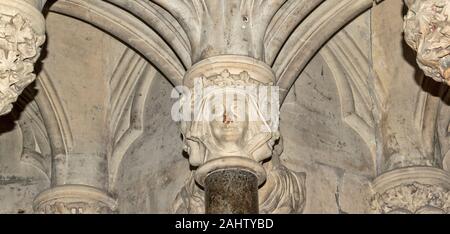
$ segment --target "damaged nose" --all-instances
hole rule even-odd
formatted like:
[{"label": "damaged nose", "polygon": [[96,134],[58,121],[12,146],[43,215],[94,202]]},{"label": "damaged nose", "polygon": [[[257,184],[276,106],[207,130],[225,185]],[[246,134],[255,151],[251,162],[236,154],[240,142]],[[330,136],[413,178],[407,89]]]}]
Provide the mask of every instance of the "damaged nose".
[{"label": "damaged nose", "polygon": [[223,123],[225,124],[229,124],[233,122],[232,118],[228,115],[227,114],[226,112],[223,116]]}]

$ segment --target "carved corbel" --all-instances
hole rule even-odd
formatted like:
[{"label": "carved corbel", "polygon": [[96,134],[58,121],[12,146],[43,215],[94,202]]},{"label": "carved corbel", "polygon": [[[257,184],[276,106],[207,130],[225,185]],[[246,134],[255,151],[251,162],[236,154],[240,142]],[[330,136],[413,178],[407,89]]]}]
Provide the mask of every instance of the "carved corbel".
[{"label": "carved corbel", "polygon": [[14,103],[22,92],[30,83],[34,81],[36,76],[33,72],[34,68],[34,64],[40,55],[40,48],[45,40],[45,20],[40,11],[43,1],[6,0],[0,2],[0,116],[9,113],[12,108],[12,103]]},{"label": "carved corbel", "polygon": [[430,77],[439,82],[444,82],[450,85],[450,2],[447,0],[405,0],[405,4],[409,8],[408,12],[404,18],[404,31],[405,39],[408,45],[417,51],[417,62],[419,66],[424,72],[426,76]]},{"label": "carved corbel", "polygon": [[[184,77],[184,86],[189,89],[189,94],[183,96],[182,102],[184,103],[182,107],[184,115],[188,112],[189,118],[181,121],[181,128],[184,138],[185,149],[190,155],[189,160],[192,166],[199,167],[196,174],[197,182],[203,185],[206,175],[210,172],[220,168],[237,167],[244,167],[257,175],[259,184],[263,183],[265,179],[265,172],[260,162],[271,157],[274,143],[279,138],[278,123],[278,117],[279,105],[270,102],[270,93],[274,90],[262,89],[273,87],[275,77],[270,67],[255,59],[243,56],[224,55],[206,59],[193,66]],[[270,119],[262,113],[263,109],[267,112],[273,111],[275,118]],[[259,98],[265,95],[266,101],[262,103]]]},{"label": "carved corbel", "polygon": [[[250,57],[231,55],[222,55],[206,59],[193,66],[184,77],[185,90],[180,103],[182,111],[181,116],[181,131],[183,135],[185,150],[189,155],[190,163],[195,169],[186,184],[178,195],[174,205],[174,212],[181,213],[203,213],[207,203],[208,187],[204,182],[214,172],[238,169],[251,172],[256,176],[258,185],[262,185],[259,191],[254,191],[260,196],[259,203],[259,213],[296,213],[302,211],[305,199],[305,174],[293,172],[286,168],[278,159],[282,151],[278,124],[279,116],[278,90],[274,85],[275,77],[271,68],[262,62]],[[204,193],[197,184],[206,189]]]}]

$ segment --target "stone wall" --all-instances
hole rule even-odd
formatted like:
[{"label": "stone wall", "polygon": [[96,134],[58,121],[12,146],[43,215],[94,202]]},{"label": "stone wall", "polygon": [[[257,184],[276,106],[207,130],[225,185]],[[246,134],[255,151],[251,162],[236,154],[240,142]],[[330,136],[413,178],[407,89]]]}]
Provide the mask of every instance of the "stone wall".
[{"label": "stone wall", "polygon": [[[74,18],[51,12],[46,16],[47,28],[47,41],[43,48],[41,61],[36,68],[38,79],[23,92],[10,115],[0,116],[0,213],[33,213],[33,198],[46,189],[71,184],[81,184],[94,187],[117,202],[109,208],[118,213],[170,213],[179,191],[190,178],[193,167],[189,165],[188,155],[184,152],[180,124],[171,119],[172,104],[177,100],[171,97],[174,82],[180,77],[164,77],[168,74],[178,74],[176,69],[159,68],[152,58],[159,56],[173,56],[136,50],[144,42],[139,40],[127,41],[111,33]],[[373,211],[373,196],[377,191],[372,182],[379,176],[406,167],[423,167],[448,170],[450,166],[448,128],[450,117],[448,88],[439,83],[424,79],[414,60],[413,51],[404,43],[402,35],[404,7],[401,0],[384,2],[358,16],[332,36],[314,55],[289,91],[281,110],[280,123],[284,149],[280,157],[283,164],[292,171],[306,173],[306,202],[302,213],[368,213]],[[183,44],[184,34],[178,38],[164,39],[172,46]],[[180,52],[183,63],[173,67],[189,68],[189,56]],[[54,8],[62,11],[69,9],[71,1],[63,1]],[[170,18],[172,29],[180,27]],[[277,61],[274,54],[270,54],[272,60]],[[177,52],[186,48],[176,47]]]}]

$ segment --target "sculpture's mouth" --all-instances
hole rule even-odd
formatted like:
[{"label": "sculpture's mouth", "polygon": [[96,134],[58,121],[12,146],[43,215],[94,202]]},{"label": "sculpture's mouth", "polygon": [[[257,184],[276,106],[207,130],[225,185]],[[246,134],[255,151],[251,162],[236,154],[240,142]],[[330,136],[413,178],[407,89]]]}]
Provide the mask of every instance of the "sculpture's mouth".
[{"label": "sculpture's mouth", "polygon": [[223,130],[223,134],[227,136],[232,136],[239,135],[238,130],[237,128],[224,128]]},{"label": "sculpture's mouth", "polygon": [[223,125],[221,129],[223,132],[228,133],[234,133],[238,134],[242,131],[242,127],[241,126],[233,125],[227,124],[229,125]]}]

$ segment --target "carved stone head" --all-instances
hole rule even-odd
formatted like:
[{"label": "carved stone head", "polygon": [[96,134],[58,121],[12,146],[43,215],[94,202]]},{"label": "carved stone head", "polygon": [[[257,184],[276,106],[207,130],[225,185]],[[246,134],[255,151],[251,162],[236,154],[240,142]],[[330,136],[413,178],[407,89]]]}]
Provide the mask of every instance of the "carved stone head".
[{"label": "carved stone head", "polygon": [[183,94],[182,101],[182,109],[190,109],[192,113],[189,119],[181,119],[181,131],[183,135],[185,150],[189,155],[189,161],[192,166],[200,166],[211,160],[224,157],[242,157],[258,162],[271,157],[274,143],[279,137],[278,119],[279,115],[278,91],[274,85],[275,75],[269,66],[260,61],[244,56],[224,55],[206,59],[194,65],[187,73],[184,78],[183,83],[189,90],[188,94]]},{"label": "carved stone head", "polygon": [[[264,108],[256,95],[250,90],[245,87],[251,87],[251,82],[246,83],[245,79],[248,79],[248,75],[245,71],[239,74],[231,74],[225,69],[221,74],[215,77],[202,78],[201,83],[204,90],[200,100],[196,100],[197,112],[192,121],[186,121],[183,130],[186,149],[190,156],[190,163],[194,166],[199,166],[210,160],[217,158],[231,156],[247,157],[252,159],[257,162],[263,161],[271,156],[274,142],[278,139],[278,129],[273,130],[270,126],[270,119],[263,115],[262,110]],[[223,85],[223,81],[228,79],[234,79],[238,81],[231,85]]]}]

